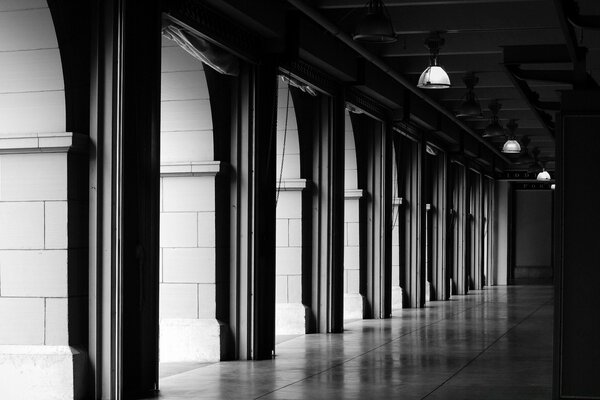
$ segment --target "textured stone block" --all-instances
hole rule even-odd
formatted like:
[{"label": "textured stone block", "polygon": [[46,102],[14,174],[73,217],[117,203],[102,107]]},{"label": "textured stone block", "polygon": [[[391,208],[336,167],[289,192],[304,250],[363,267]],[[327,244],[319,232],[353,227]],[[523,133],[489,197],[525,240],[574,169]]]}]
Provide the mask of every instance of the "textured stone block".
[{"label": "textured stone block", "polygon": [[302,248],[294,248],[289,247],[285,248],[276,248],[276,275],[301,275],[301,262]]},{"label": "textured stone block", "polygon": [[213,139],[213,130],[205,131],[187,131],[161,132],[161,163],[185,162],[200,161],[208,161],[214,159]]},{"label": "textured stone block", "polygon": [[11,251],[5,250],[0,252],[0,288],[3,296],[27,297],[68,297],[67,255],[67,250],[21,251]]},{"label": "textured stone block", "polygon": [[45,345],[68,345],[69,334],[68,329],[68,298],[47,298],[46,300],[45,315]]},{"label": "textured stone block", "polygon": [[214,319],[162,319],[160,323],[160,362],[202,362],[219,361],[224,350],[226,330],[227,326]]},{"label": "textured stone block", "polygon": [[349,269],[358,270],[360,266],[360,261],[359,257],[360,249],[358,246],[345,246],[344,249],[344,269]]},{"label": "textured stone block", "polygon": [[166,318],[190,318],[194,319],[198,317],[198,301],[197,284],[176,284],[162,283],[160,286],[159,300],[160,299],[159,309],[161,319]]},{"label": "textured stone block", "polygon": [[199,212],[197,216],[198,222],[198,241],[197,245],[200,247],[215,247],[216,241],[215,212]]},{"label": "textured stone block", "polygon": [[302,216],[302,206],[301,191],[282,191],[279,193],[279,197],[277,205],[276,214],[278,219],[300,219]]},{"label": "textured stone block", "polygon": [[163,212],[215,211],[215,179],[211,176],[205,176],[203,177],[163,177]]},{"label": "textured stone block", "polygon": [[[4,298],[0,297],[0,329],[0,345],[16,345],[43,344],[44,338],[44,299],[38,298]],[[0,374],[3,378],[3,383],[5,375]]]},{"label": "textured stone block", "polygon": [[302,275],[288,275],[288,303],[302,302]]},{"label": "textured stone block", "polygon": [[276,219],[276,247],[287,247],[289,244],[289,226],[288,219]]},{"label": "textured stone block", "polygon": [[44,248],[44,203],[40,202],[7,202],[5,203],[0,203],[0,249],[40,249]]},{"label": "textured stone block", "polygon": [[160,247],[197,247],[198,242],[197,237],[198,228],[197,227],[197,213],[185,213],[161,213],[160,218]]},{"label": "textured stone block", "polygon": [[163,249],[163,282],[182,283],[215,283],[215,249],[211,248],[190,248],[170,249]]},{"label": "textured stone block", "polygon": [[306,323],[307,309],[302,303],[281,303],[276,305],[276,334],[283,335],[306,334]]},{"label": "textured stone block", "polygon": [[288,296],[287,291],[288,287],[287,282],[287,275],[280,275],[276,276],[276,303],[287,303],[288,301]]},{"label": "textured stone block", "polygon": [[0,155],[0,201],[60,200],[67,200],[67,155],[60,153],[40,153],[38,154],[8,154]]},{"label": "textured stone block", "polygon": [[357,222],[348,222],[347,225],[347,245],[350,246],[359,246],[360,244],[360,231],[359,233],[360,224]]},{"label": "textured stone block", "polygon": [[298,247],[302,246],[302,219],[289,219],[289,247]]},{"label": "textured stone block", "polygon": [[359,222],[359,199],[346,199],[344,206],[344,222]]},{"label": "textured stone block", "polygon": [[344,295],[344,319],[347,320],[359,319],[363,319],[364,313],[364,301],[363,296],[357,293],[348,293]]},{"label": "textured stone block", "polygon": [[[44,228],[45,234],[45,249],[66,249],[68,246],[68,233],[67,229],[68,219],[67,201],[61,201],[59,202],[45,202],[45,211],[44,216],[45,224]],[[84,235],[75,235],[79,237]]]},{"label": "textured stone block", "polygon": [[198,318],[214,318],[216,309],[216,284],[199,284],[198,287]]},{"label": "textured stone block", "polygon": [[68,346],[0,346],[0,374],[2,381],[0,388],[0,398],[15,400],[21,399],[34,400],[76,400],[86,398],[87,386],[85,381],[87,366],[87,354]]},{"label": "textured stone block", "polygon": [[358,270],[346,270],[348,282],[347,280],[347,293],[359,293],[360,289],[360,271]]}]

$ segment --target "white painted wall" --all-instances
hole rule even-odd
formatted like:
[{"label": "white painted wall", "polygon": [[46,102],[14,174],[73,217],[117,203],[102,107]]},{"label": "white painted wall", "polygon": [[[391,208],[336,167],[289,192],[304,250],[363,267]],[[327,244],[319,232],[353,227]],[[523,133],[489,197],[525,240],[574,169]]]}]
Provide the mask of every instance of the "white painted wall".
[{"label": "white painted wall", "polygon": [[359,202],[363,192],[358,187],[358,173],[356,155],[356,148],[353,128],[351,123],[350,114],[346,110],[345,115],[345,178],[344,182],[345,188],[344,223],[344,319],[363,319],[363,298],[360,292],[360,261],[359,257],[360,253],[359,222]]},{"label": "white painted wall", "polygon": [[81,397],[79,382],[85,373],[85,354],[69,347],[80,343],[80,338],[71,335],[69,328],[69,309],[83,308],[87,302],[83,285],[76,277],[86,273],[84,225],[74,217],[86,210],[85,189],[68,180],[68,171],[87,166],[82,157],[66,155],[81,138],[65,132],[66,120],[64,83],[59,48],[49,8],[45,0],[0,1],[0,136],[0,383],[0,398],[16,398],[14,394],[30,399],[70,399]]},{"label": "white painted wall", "polygon": [[214,162],[212,117],[208,89],[203,64],[192,57],[170,40],[163,39],[161,81],[161,193],[160,216],[160,361],[215,361],[221,358],[221,324],[215,319],[216,303],[215,197],[215,175],[219,169],[219,164]]},{"label": "white painted wall", "polygon": [[277,197],[276,218],[276,334],[304,334],[306,330],[306,310],[302,302],[302,191],[305,185],[300,173],[300,152],[296,114],[287,83],[279,80],[278,95],[277,130],[277,173],[276,177],[279,193]]},{"label": "white painted wall", "polygon": [[507,285],[508,275],[508,251],[509,231],[508,226],[509,220],[508,216],[510,183],[505,181],[496,181],[496,188],[495,192],[496,198],[496,204],[494,220],[495,220],[494,250],[494,272],[491,278],[490,285]]}]

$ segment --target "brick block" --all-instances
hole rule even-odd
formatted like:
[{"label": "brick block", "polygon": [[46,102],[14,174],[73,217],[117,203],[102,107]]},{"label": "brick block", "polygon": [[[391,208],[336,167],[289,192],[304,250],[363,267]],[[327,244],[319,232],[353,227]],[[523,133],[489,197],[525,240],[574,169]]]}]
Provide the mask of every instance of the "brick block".
[{"label": "brick block", "polygon": [[43,344],[44,338],[44,299],[37,298],[33,299],[29,298],[0,298],[0,329],[0,344],[7,345],[13,344],[14,345]]},{"label": "brick block", "polygon": [[288,303],[300,303],[302,300],[302,275],[288,275]]},{"label": "brick block", "polygon": [[69,334],[68,329],[68,298],[46,298],[45,317],[45,345],[68,345]]},{"label": "brick block", "polygon": [[344,222],[359,222],[359,199],[346,199],[344,205]]},{"label": "brick block", "polygon": [[161,163],[185,162],[200,161],[209,161],[214,159],[213,138],[213,130],[205,131],[187,131],[161,132]]},{"label": "brick block", "polygon": [[209,99],[208,88],[204,71],[200,70],[194,71],[163,72],[161,75],[161,101],[195,100],[198,99]]},{"label": "brick block", "polygon": [[188,131],[209,130],[213,130],[212,122],[212,118],[209,100],[184,100],[180,101],[166,101],[161,102],[161,131]]},{"label": "brick block", "polygon": [[[277,178],[278,180],[281,172],[282,179],[301,178],[300,169],[300,158],[298,154],[287,154],[287,151],[284,159],[281,155],[277,155]],[[283,159],[283,170],[281,170],[281,163]]]},{"label": "brick block", "polygon": [[216,304],[216,284],[198,284],[198,310],[199,308],[198,318],[215,318]]},{"label": "brick block", "polygon": [[6,154],[0,156],[0,201],[58,200],[67,200],[67,155],[60,153],[40,153],[38,154]]},{"label": "brick block", "polygon": [[168,318],[190,318],[194,319],[198,317],[198,301],[197,284],[177,284],[163,283],[160,284],[159,303],[159,313],[161,319]]},{"label": "brick block", "polygon": [[302,246],[302,219],[289,219],[289,247],[298,247]]},{"label": "brick block", "polygon": [[202,211],[215,211],[215,179],[211,176],[205,176],[201,177],[163,177],[163,212],[169,212]]},{"label": "brick block", "polygon": [[[285,140],[285,154],[299,154],[300,152],[299,148],[298,131],[297,129],[292,129],[288,126],[287,134]],[[283,154],[284,137],[284,133],[283,126],[278,127],[277,136],[277,155]]]},{"label": "brick block", "polygon": [[289,244],[289,226],[288,219],[276,219],[276,247],[287,247]]},{"label": "brick block", "polygon": [[360,249],[358,246],[346,246],[344,249],[344,269],[348,269],[357,270],[359,269],[360,261],[359,257]]},{"label": "brick block", "polygon": [[181,249],[163,249],[163,282],[182,283],[215,283],[215,249],[209,248],[183,248]]},{"label": "brick block", "polygon": [[198,247],[215,247],[216,241],[215,212],[199,212],[197,216],[198,222]]},{"label": "brick block", "polygon": [[60,202],[45,202],[45,211],[44,215],[45,223],[45,249],[64,249],[68,247],[68,234],[67,230],[68,216],[67,201],[62,201]]},{"label": "brick block", "polygon": [[0,251],[0,288],[3,296],[27,297],[68,297],[67,250],[46,250],[44,251]]},{"label": "brick block", "polygon": [[277,205],[276,214],[278,219],[300,219],[302,216],[302,199],[300,191],[282,191],[279,193],[279,197]]},{"label": "brick block", "polygon": [[344,188],[347,189],[353,189],[357,188],[358,182],[357,174],[357,170],[355,169],[345,169],[344,174]]},{"label": "brick block", "polygon": [[301,275],[301,263],[302,249],[298,247],[289,247],[285,248],[276,248],[276,275]]},{"label": "brick block", "polygon": [[42,249],[44,246],[44,204],[41,202],[29,202],[17,203],[9,202],[7,203],[0,203],[0,249]]},{"label": "brick block", "polygon": [[277,276],[276,277],[276,303],[287,303],[288,299],[288,295],[287,288],[288,288],[287,281],[287,276],[285,275],[279,275]]},{"label": "brick block", "polygon": [[360,236],[359,232],[360,224],[357,222],[348,222],[347,225],[347,245],[350,246],[359,246],[360,244]]},{"label": "brick block", "polygon": [[197,237],[197,213],[161,213],[160,218],[160,247],[196,247],[198,242]]},{"label": "brick block", "polygon": [[359,293],[360,283],[360,274],[358,270],[348,270],[347,273],[348,282],[347,285],[347,293]]}]

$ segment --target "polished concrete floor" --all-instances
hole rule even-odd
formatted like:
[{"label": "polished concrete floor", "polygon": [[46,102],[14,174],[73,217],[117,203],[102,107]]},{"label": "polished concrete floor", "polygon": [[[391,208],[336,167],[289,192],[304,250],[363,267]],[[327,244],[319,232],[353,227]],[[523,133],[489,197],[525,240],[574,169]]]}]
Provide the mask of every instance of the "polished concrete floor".
[{"label": "polished concrete floor", "polygon": [[425,309],[396,310],[392,319],[357,321],[347,324],[345,334],[318,334],[299,336],[278,344],[276,359],[252,362],[224,362],[205,365],[161,379],[160,399],[361,399],[500,400],[530,400],[551,399],[552,358],[552,330],[553,307],[552,288],[548,286],[512,286],[487,288],[481,291],[472,291],[468,296],[454,296],[451,301],[429,303]]}]

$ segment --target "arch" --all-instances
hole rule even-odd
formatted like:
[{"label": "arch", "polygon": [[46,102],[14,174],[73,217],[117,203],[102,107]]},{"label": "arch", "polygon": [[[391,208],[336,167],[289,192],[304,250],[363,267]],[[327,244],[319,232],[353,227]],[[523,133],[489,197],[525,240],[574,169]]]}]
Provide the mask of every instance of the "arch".
[{"label": "arch", "polygon": [[160,286],[159,304],[160,314],[160,362],[179,361],[217,361],[221,359],[225,350],[221,343],[221,323],[217,318],[217,292],[215,206],[216,175],[221,165],[215,161],[213,119],[205,66],[173,42],[163,37],[161,76],[161,139]]},{"label": "arch", "polygon": [[0,135],[28,135],[40,133],[66,132],[65,91],[60,53],[56,33],[48,4],[44,0],[32,2],[10,2],[0,5],[0,69],[3,73],[0,77]]},{"label": "arch", "polygon": [[345,153],[344,184],[345,191],[344,216],[344,232],[345,236],[344,243],[344,320],[360,319],[364,318],[364,301],[361,291],[360,230],[360,200],[362,196],[362,191],[359,187],[357,157],[355,134],[350,114],[346,109],[345,114]]},{"label": "arch", "polygon": [[306,332],[306,309],[303,303],[303,242],[302,234],[303,230],[302,191],[305,186],[305,180],[301,178],[300,148],[298,126],[294,104],[294,100],[288,84],[280,78],[278,91],[276,177],[277,181],[276,212],[276,334],[283,335],[302,334]]}]

